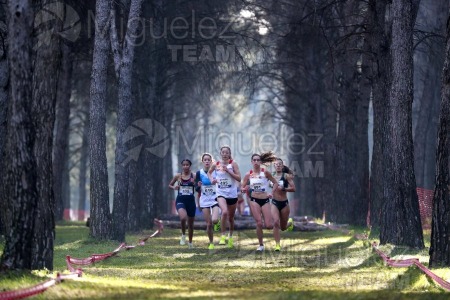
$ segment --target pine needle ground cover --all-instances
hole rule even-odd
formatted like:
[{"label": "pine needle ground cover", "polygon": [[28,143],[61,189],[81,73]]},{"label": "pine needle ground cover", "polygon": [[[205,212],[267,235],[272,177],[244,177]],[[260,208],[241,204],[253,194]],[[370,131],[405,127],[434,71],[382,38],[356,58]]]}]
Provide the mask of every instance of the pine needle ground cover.
[{"label": "pine needle ground cover", "polygon": [[[279,253],[273,251],[274,242],[271,231],[265,231],[266,252],[256,253],[257,241],[254,230],[237,231],[234,238],[235,249],[217,245],[214,251],[208,250],[206,232],[197,229],[194,234],[194,249],[179,245],[179,230],[166,228],[161,236],[148,240],[146,244],[127,251],[122,251],[116,256],[83,268],[83,276],[76,280],[66,280],[32,299],[229,299],[446,299],[450,298],[450,292],[445,291],[414,267],[404,268],[388,268],[372,249],[369,241],[357,239],[355,235],[363,233],[363,229],[356,228],[347,232],[329,230],[317,232],[284,232],[282,236],[282,249]],[[54,261],[54,271],[0,273],[0,291],[29,287],[56,276],[56,272],[66,272],[65,257],[85,258],[93,254],[112,252],[120,243],[109,241],[99,242],[88,238],[88,229],[82,223],[65,223],[57,226]],[[428,249],[417,251],[387,245],[379,248],[393,258],[403,259],[417,256],[423,264],[428,265]],[[136,245],[139,239],[152,232],[148,231],[138,235],[127,235],[127,243]],[[446,280],[450,280],[450,269],[445,268],[432,270]]]}]

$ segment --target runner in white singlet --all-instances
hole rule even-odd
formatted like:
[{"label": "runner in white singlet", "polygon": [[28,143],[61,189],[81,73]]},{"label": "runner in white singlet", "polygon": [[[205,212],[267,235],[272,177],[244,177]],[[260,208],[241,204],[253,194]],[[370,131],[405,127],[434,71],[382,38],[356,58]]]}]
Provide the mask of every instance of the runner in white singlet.
[{"label": "runner in white singlet", "polygon": [[[229,222],[229,228],[228,247],[233,249],[234,216],[238,199],[237,194],[237,188],[241,179],[240,171],[237,163],[231,159],[231,150],[229,146],[223,146],[220,148],[221,160],[211,166],[208,172],[208,176],[211,182],[216,185],[217,200],[222,211],[221,224],[221,238],[218,245],[226,245],[226,237],[225,233],[226,229],[227,221]],[[214,171],[216,175],[215,179],[212,177]]]},{"label": "runner in white singlet", "polygon": [[243,193],[246,193],[248,189],[251,189],[251,194],[249,203],[251,211],[256,223],[256,232],[259,244],[256,250],[260,252],[264,251],[263,234],[263,226],[262,217],[264,220],[265,228],[272,229],[272,222],[271,209],[269,201],[272,196],[269,191],[269,181],[273,182],[273,190],[277,189],[278,183],[269,171],[261,167],[261,164],[266,164],[274,161],[277,159],[271,151],[267,153],[257,154],[253,154],[251,158],[251,162],[253,166],[252,170],[246,173],[242,181],[241,188]]}]

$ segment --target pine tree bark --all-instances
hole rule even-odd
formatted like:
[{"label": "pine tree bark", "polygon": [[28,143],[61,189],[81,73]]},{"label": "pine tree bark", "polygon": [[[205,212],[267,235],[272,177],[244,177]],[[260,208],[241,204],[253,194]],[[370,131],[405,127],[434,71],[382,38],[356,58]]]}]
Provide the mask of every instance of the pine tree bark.
[{"label": "pine tree bark", "polygon": [[65,206],[64,203],[65,203],[63,189],[64,173],[68,172],[66,165],[68,158],[69,133],[70,115],[70,101],[72,86],[72,60],[70,48],[66,45],[62,44],[62,51],[61,68],[58,85],[56,105],[55,134],[53,149],[53,186],[55,201],[55,220],[62,220]]},{"label": "pine tree bark", "polygon": [[30,0],[15,0],[8,2],[9,19],[8,24],[8,52],[11,88],[11,99],[9,107],[7,142],[7,150],[8,160],[3,160],[5,189],[5,198],[8,205],[7,210],[8,217],[6,227],[9,229],[5,236],[5,244],[1,261],[1,269],[31,269],[33,260],[32,254],[35,219],[38,202],[37,177],[37,170],[33,152],[33,146],[35,135],[31,113],[32,85],[32,42],[33,8]]},{"label": "pine tree bark", "polygon": [[[113,211],[112,234],[112,239],[120,241],[125,241],[125,236],[128,212],[128,201],[129,193],[128,189],[129,183],[129,163],[127,163],[127,154],[125,134],[127,127],[131,125],[133,97],[132,92],[132,71],[135,49],[136,39],[139,28],[139,24],[138,19],[141,13],[142,0],[131,0],[127,29],[123,46],[121,50],[120,64],[118,68],[119,73],[118,84],[118,95],[117,132],[115,158],[115,181]],[[113,52],[116,54],[118,49],[113,47]],[[112,32],[113,37],[116,32]],[[115,22],[114,18],[111,22]]]},{"label": "pine tree bark", "polygon": [[433,210],[432,225],[429,267],[446,267],[450,266],[450,180],[449,172],[450,166],[449,162],[450,140],[450,16],[447,23],[445,60],[442,74],[441,105],[439,129],[437,143],[436,166],[436,182],[433,200]]},{"label": "pine tree bark", "polygon": [[391,50],[392,56],[392,80],[389,96],[386,149],[392,158],[388,166],[393,180],[388,181],[385,195],[387,196],[382,208],[382,221],[380,225],[380,244],[391,243],[395,245],[402,245],[420,249],[424,246],[414,171],[414,159],[412,135],[412,111],[413,89],[413,16],[414,11],[412,1],[394,0],[392,6],[393,21]]},{"label": "pine tree bark", "polygon": [[[417,186],[427,189],[433,189],[435,184],[436,143],[436,139],[439,121],[440,91],[440,86],[436,84],[440,79],[443,67],[445,48],[445,39],[433,38],[416,45],[416,49],[414,54],[415,68],[415,90],[421,89],[422,93],[416,92],[415,95],[420,100],[413,104],[413,110],[417,111],[417,116],[413,115],[414,132],[415,168]],[[445,36],[448,2],[447,0],[438,0],[434,1],[422,1],[418,15],[415,30],[418,31],[430,32],[437,35]]]},{"label": "pine tree bark", "polygon": [[78,220],[83,221],[85,217],[84,213],[86,209],[87,181],[88,162],[89,156],[89,115],[86,114],[82,131],[82,141],[80,154],[79,171],[79,188],[78,211]]},{"label": "pine tree bark", "polygon": [[90,143],[90,152],[89,156],[90,166],[90,235],[95,238],[100,239],[107,239],[110,237],[111,219],[110,215],[109,194],[106,149],[106,134],[105,130],[106,122],[106,110],[105,103],[107,95],[107,74],[108,56],[110,47],[109,38],[109,19],[111,7],[111,0],[99,0],[96,2],[95,33],[90,94],[90,131],[89,135]]},{"label": "pine tree bark", "polygon": [[[7,28],[0,28],[0,157],[5,157],[7,134],[8,99],[9,77],[9,72],[7,56]],[[7,209],[6,199],[3,197],[0,198],[0,234],[5,233],[5,221],[7,217],[5,213]],[[0,24],[6,24],[7,8],[5,4],[0,4]],[[3,180],[0,180],[0,193],[4,195],[3,188]],[[0,178],[4,178],[4,168],[0,168]]]},{"label": "pine tree bark", "polygon": [[370,53],[373,53],[372,62],[372,99],[374,114],[373,137],[373,148],[371,166],[369,208],[370,214],[371,236],[378,238],[381,216],[381,209],[384,199],[384,187],[387,181],[387,170],[386,166],[388,157],[384,152],[386,143],[385,138],[386,112],[388,92],[390,85],[390,69],[391,59],[389,50],[390,48],[390,26],[391,21],[389,17],[386,17],[387,1],[383,0],[380,1],[370,0],[368,7],[368,15],[369,33],[368,40]]},{"label": "pine tree bark", "polygon": [[358,17],[352,16],[352,12],[364,10],[359,1],[348,1],[340,6],[341,15],[338,15],[340,22],[341,30],[339,38],[347,40],[337,51],[341,58],[337,67],[338,77],[338,91],[340,104],[338,108],[339,118],[338,134],[336,140],[335,182],[336,204],[336,211],[330,214],[331,221],[365,226],[368,206],[367,186],[368,182],[368,144],[361,141],[368,141],[367,135],[368,119],[362,116],[367,115],[369,96],[367,86],[363,84],[362,67],[357,65],[361,55],[354,51],[347,51],[347,48],[358,49],[362,43],[357,32],[349,31],[347,24],[357,24],[363,21]]},{"label": "pine tree bark", "polygon": [[[39,200],[35,217],[34,231],[33,257],[33,261],[32,265],[33,269],[53,269],[53,244],[55,236],[55,200],[53,190],[52,155],[53,136],[55,120],[55,107],[57,91],[59,67],[61,58],[60,36],[55,34],[49,38],[49,45],[41,44],[40,38],[35,46],[36,51],[35,54],[33,70],[33,95],[32,115],[33,125],[36,131],[36,137],[33,148],[37,166],[37,171],[39,175],[37,183]],[[56,25],[44,20],[37,30],[43,29],[48,32],[60,28],[62,24],[59,21]],[[51,0],[45,0],[41,2],[42,7],[54,2]],[[64,8],[64,3],[59,3],[58,9],[62,11]]]}]

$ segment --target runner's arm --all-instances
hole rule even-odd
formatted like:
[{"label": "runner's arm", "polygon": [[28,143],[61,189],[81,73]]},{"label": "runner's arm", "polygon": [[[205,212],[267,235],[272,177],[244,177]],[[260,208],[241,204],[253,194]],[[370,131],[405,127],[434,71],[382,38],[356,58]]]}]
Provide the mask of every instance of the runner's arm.
[{"label": "runner's arm", "polygon": [[214,163],[210,168],[207,175],[208,175],[208,177],[211,183],[214,184],[218,181],[212,177],[212,174],[215,169],[216,169],[216,165]]},{"label": "runner's arm", "polygon": [[286,178],[288,182],[288,187],[286,188],[285,189],[286,192],[295,192],[296,190],[295,184],[293,180],[293,175],[287,174],[286,173]]},{"label": "runner's arm", "polygon": [[273,183],[272,191],[275,191],[278,187],[278,182],[276,180],[268,170],[265,170],[265,175],[268,180]]},{"label": "runner's arm", "polygon": [[[233,169],[233,173],[229,173],[232,178],[239,182],[241,181],[241,175],[238,164],[237,163],[233,161],[232,163]],[[228,173],[228,170],[227,171]]]},{"label": "runner's arm", "polygon": [[174,184],[178,181],[180,175],[182,174],[178,173],[172,178],[172,180],[170,182],[168,187],[171,189],[176,190],[180,189],[179,188],[179,186]]}]

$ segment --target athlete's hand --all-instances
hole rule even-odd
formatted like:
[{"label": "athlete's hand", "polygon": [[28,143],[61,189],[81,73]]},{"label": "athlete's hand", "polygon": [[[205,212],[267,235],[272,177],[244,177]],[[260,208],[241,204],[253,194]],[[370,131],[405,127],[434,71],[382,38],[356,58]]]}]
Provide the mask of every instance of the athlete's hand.
[{"label": "athlete's hand", "polygon": [[174,190],[179,190],[180,186],[179,188],[179,185],[175,186],[174,185]]},{"label": "athlete's hand", "polygon": [[217,179],[214,178],[211,183],[214,184],[216,184],[218,182]]},{"label": "athlete's hand", "polygon": [[202,181],[198,181],[197,185],[200,187],[201,185],[202,187]]}]

